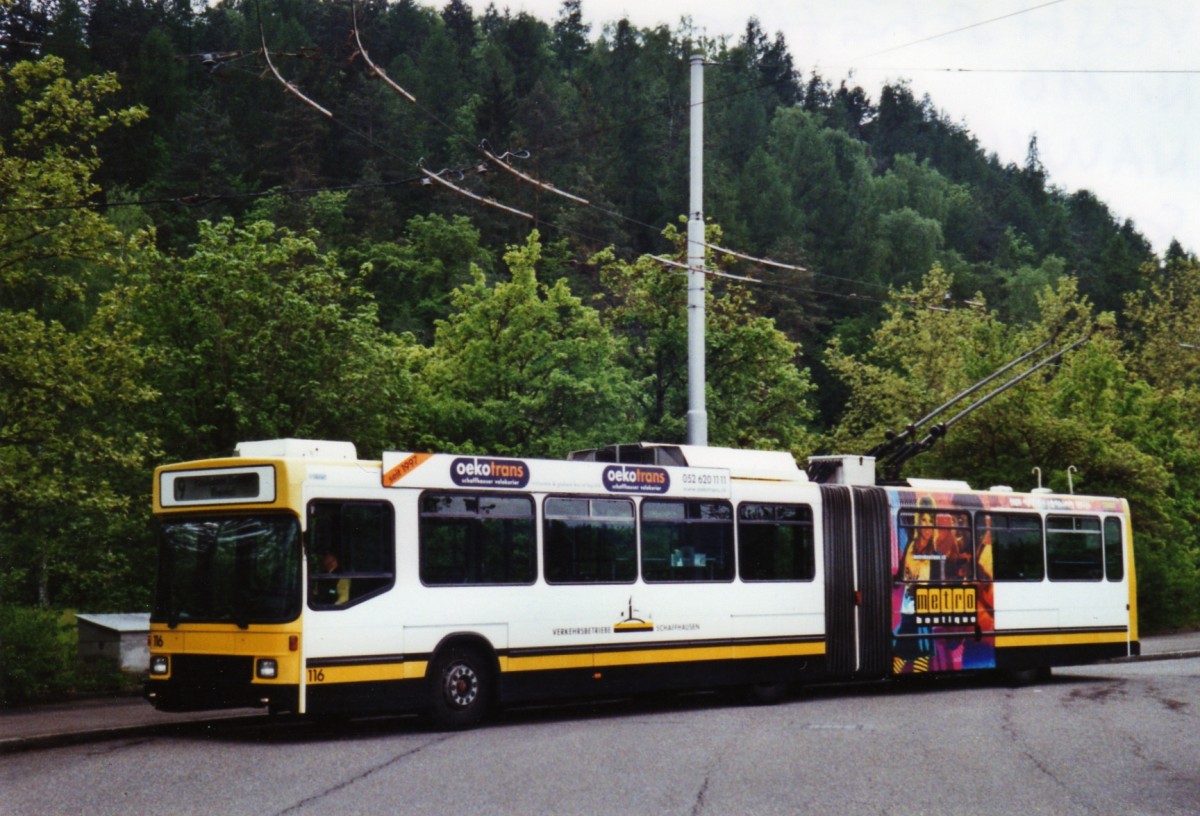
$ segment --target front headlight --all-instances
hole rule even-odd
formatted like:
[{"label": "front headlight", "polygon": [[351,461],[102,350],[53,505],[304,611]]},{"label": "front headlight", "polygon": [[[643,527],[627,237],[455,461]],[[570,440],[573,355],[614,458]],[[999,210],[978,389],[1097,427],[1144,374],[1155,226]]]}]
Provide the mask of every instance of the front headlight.
[{"label": "front headlight", "polygon": [[256,676],[261,679],[275,679],[278,675],[278,669],[277,660],[270,658],[265,658],[257,660],[256,669]]},{"label": "front headlight", "polygon": [[168,655],[153,655],[150,661],[150,674],[157,676],[164,676],[169,674],[170,668],[170,660]]}]

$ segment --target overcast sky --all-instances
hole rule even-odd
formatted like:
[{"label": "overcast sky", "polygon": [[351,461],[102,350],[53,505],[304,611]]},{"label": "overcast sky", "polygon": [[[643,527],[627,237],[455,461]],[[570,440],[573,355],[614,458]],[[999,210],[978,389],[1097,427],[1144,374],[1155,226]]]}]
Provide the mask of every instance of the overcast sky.
[{"label": "overcast sky", "polygon": [[[1024,163],[1031,134],[1037,133],[1040,156],[1053,184],[1068,191],[1089,188],[1121,219],[1130,218],[1161,255],[1174,236],[1190,251],[1200,253],[1200,148],[1190,143],[1200,123],[1197,104],[1200,99],[1200,4],[1191,0],[788,0],[732,2],[668,0],[583,0],[582,12],[595,38],[605,24],[627,17],[640,29],[664,23],[673,29],[687,16],[700,33],[736,41],[753,15],[769,36],[783,32],[796,65],[806,76],[814,69],[835,83],[849,73],[876,101],[882,83],[906,78],[918,98],[928,92],[937,108],[969,128],[986,151],[997,153],[1002,162]],[[557,17],[562,0],[495,0],[497,7],[529,12],[550,23]],[[478,0],[470,5],[479,15],[488,4]]]}]

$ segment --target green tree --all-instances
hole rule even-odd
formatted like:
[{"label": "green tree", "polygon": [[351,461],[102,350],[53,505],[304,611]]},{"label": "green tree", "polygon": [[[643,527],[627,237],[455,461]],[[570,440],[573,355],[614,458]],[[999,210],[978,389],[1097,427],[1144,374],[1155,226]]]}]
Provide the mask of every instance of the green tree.
[{"label": "green tree", "polygon": [[56,321],[44,321],[31,312],[0,311],[0,485],[0,560],[6,565],[0,580],[0,597],[27,605],[120,605],[148,603],[148,559],[133,500],[145,497],[144,464],[152,449],[150,438],[128,420],[154,396],[143,380],[143,360],[136,350],[136,330],[124,323],[107,303],[82,330],[72,332]]},{"label": "green tree", "polygon": [[124,250],[125,238],[96,211],[85,206],[102,192],[92,178],[101,166],[95,139],[114,126],[127,127],[145,118],[143,109],[107,110],[104,101],[120,89],[113,74],[86,77],[76,82],[67,78],[61,58],[47,57],[35,63],[23,62],[0,72],[0,119],[16,126],[4,131],[0,151],[0,199],[5,207],[0,215],[0,303],[13,310],[37,309],[43,316],[69,318],[77,322],[85,315],[77,305],[87,301],[89,268],[113,265]]},{"label": "green tree", "polygon": [[433,343],[436,322],[448,318],[452,310],[452,293],[457,287],[471,282],[474,268],[490,273],[493,262],[490,252],[481,246],[479,230],[464,216],[449,218],[434,214],[427,216],[415,216],[406,223],[401,241],[370,244],[344,252],[347,261],[366,270],[365,285],[374,293],[379,309],[381,323],[385,329],[397,333],[411,332],[423,343]]},{"label": "green tree", "polygon": [[924,217],[912,208],[906,207],[886,213],[879,217],[874,226],[874,239],[870,246],[870,258],[868,268],[872,270],[872,279],[895,286],[916,282],[937,260],[943,245],[943,235],[940,223],[932,218]]},{"label": "green tree", "polygon": [[142,538],[135,530],[131,482],[139,480],[152,441],[129,421],[137,408],[153,396],[141,379],[143,360],[136,346],[137,330],[121,319],[120,294],[107,289],[137,259],[139,239],[129,239],[84,203],[100,192],[92,179],[99,166],[94,140],[108,128],[132,124],[144,115],[139,109],[107,110],[105,101],[119,90],[111,74],[68,80],[61,59],[50,57],[0,70],[0,119],[8,124],[0,141],[0,564],[0,600],[19,603],[121,605],[146,602],[145,582],[136,577]]},{"label": "green tree", "polygon": [[563,0],[559,7],[558,15],[553,25],[553,37],[552,42],[555,55],[563,72],[569,76],[582,62],[589,48],[588,37],[590,26],[583,22],[581,0]]},{"label": "green tree", "polygon": [[[598,181],[619,212],[645,223],[660,223],[683,207],[663,202],[680,196],[676,173],[670,159],[686,157],[686,109],[686,62],[670,52],[675,43],[664,28],[640,32],[625,18],[606,28],[580,70],[579,78],[586,100],[578,130],[588,134],[582,145],[589,174]],[[635,246],[644,247],[657,238],[652,231],[644,231],[635,238]],[[667,128],[652,125],[665,114],[671,115]]]},{"label": "green tree", "polygon": [[517,79],[513,68],[503,48],[494,42],[483,45],[479,82],[482,102],[478,109],[477,127],[479,132],[494,144],[507,144],[511,133],[518,104],[515,87]]},{"label": "green tree", "polygon": [[1195,390],[1200,387],[1200,263],[1193,257],[1189,258],[1178,255],[1160,268],[1152,264],[1143,265],[1142,272],[1150,284],[1145,291],[1127,294],[1125,315],[1131,328],[1130,365],[1143,377],[1157,388],[1170,392],[1178,389]]},{"label": "green tree", "polygon": [[472,11],[469,5],[462,0],[450,0],[441,11],[441,17],[445,24],[445,28],[452,38],[459,56],[460,62],[465,62],[476,44],[476,32]]},{"label": "green tree", "polygon": [[[709,441],[715,445],[790,450],[797,454],[810,453],[813,441],[808,426],[814,415],[810,403],[812,388],[806,371],[799,367],[799,346],[789,341],[768,317],[758,314],[755,300],[746,288],[715,278],[706,299],[706,405],[709,417]],[[646,255],[633,263],[618,261],[610,250],[595,256],[591,262],[601,267],[601,278],[611,300],[604,313],[606,322],[627,341],[623,362],[639,383],[638,396],[643,422],[641,437],[652,441],[683,442],[686,437],[687,390],[687,302],[686,275]],[[672,226],[665,233],[668,240],[682,246],[683,239]],[[709,227],[709,241],[720,241],[717,229]]]},{"label": "green tree", "polygon": [[1152,622],[1173,626],[1190,625],[1200,618],[1200,513],[1200,387],[1200,334],[1196,319],[1200,286],[1200,263],[1175,247],[1161,267],[1147,263],[1141,271],[1150,284],[1144,292],[1126,295],[1128,331],[1125,359],[1130,369],[1153,387],[1147,419],[1131,429],[1168,471],[1170,479],[1159,506],[1162,523],[1140,542],[1139,586],[1144,598],[1155,599],[1160,613]]},{"label": "green tree", "polygon": [[832,429],[826,446],[835,451],[864,452],[883,441],[885,430],[898,430],[924,415],[1001,364],[1003,327],[991,312],[965,309],[948,310],[945,304],[951,288],[950,277],[941,266],[934,266],[917,291],[907,287],[896,292],[887,307],[885,319],[872,335],[865,351],[853,353],[836,337],[827,351],[828,366],[850,391],[840,423]]},{"label": "green tree", "polygon": [[994,279],[1002,285],[998,306],[1012,323],[1036,318],[1038,299],[1047,287],[1057,287],[1059,281],[1065,274],[1065,263],[1059,257],[1051,255],[1045,258],[1039,266],[1023,264],[1014,269],[998,269]]},{"label": "green tree", "polygon": [[[864,145],[839,132],[823,127],[818,118],[798,108],[780,108],[772,122],[766,152],[773,160],[759,177],[775,172],[786,180],[791,199],[780,209],[789,219],[777,223],[805,247],[811,261],[830,274],[860,279],[864,276],[860,255],[866,239],[864,212],[871,179],[871,168]],[[741,199],[749,208],[759,192],[744,185]]]},{"label": "green tree", "polygon": [[[43,53],[57,56],[63,59],[69,71],[74,72],[91,73],[91,67],[86,40],[86,28],[87,20],[78,0],[59,0],[55,5],[47,34],[42,41]],[[12,3],[10,8],[18,4]]]},{"label": "green tree", "polygon": [[333,255],[319,252],[314,235],[300,235],[262,221],[240,227],[229,218],[217,224],[201,222],[199,239],[188,258],[165,257],[141,275],[134,294],[134,314],[144,329],[149,352],[156,358],[152,380],[163,396],[142,422],[156,430],[171,458],[196,458],[230,451],[241,440],[294,436],[353,440],[367,453],[405,441],[411,390],[410,372],[416,353],[413,342],[379,330],[374,302],[362,286],[360,275],[344,272]]},{"label": "green tree", "polygon": [[572,295],[562,278],[552,285],[538,282],[536,270],[542,254],[538,233],[532,232],[524,245],[511,247],[504,257],[512,279],[489,285],[478,268],[473,282],[456,288],[452,297],[455,313],[438,324],[435,341],[421,375],[428,392],[422,442],[426,448],[519,455],[561,456],[574,449],[591,447],[625,437],[635,424],[630,377],[619,365],[620,344],[603,325],[597,312]]},{"label": "green tree", "polygon": [[[489,74],[488,81],[475,86],[502,96],[498,102],[489,95],[489,108],[483,111],[481,104],[468,98],[469,84],[466,75],[468,55],[456,49],[456,42],[444,26],[434,25],[410,68],[397,62],[388,72],[399,78],[412,77],[411,81],[406,79],[401,84],[415,95],[420,105],[442,122],[453,122],[459,132],[480,132],[488,136],[492,135],[489,130],[476,131],[482,127],[485,116],[511,116],[511,68],[507,77],[509,96],[505,97],[502,77]],[[456,135],[447,133],[445,127],[422,112],[411,110],[407,104],[398,117],[405,127],[397,133],[397,140],[420,151],[413,156],[414,161],[422,157],[435,170],[448,162],[458,162],[468,149]],[[490,70],[500,60],[488,53],[486,63]],[[469,108],[471,119],[465,122],[458,121],[466,114],[461,110],[465,105]],[[401,104],[399,96],[393,93],[393,105]],[[500,88],[493,88],[492,82],[500,83]],[[478,125],[474,119],[475,115],[481,119]],[[497,72],[505,66],[496,66]]]}]

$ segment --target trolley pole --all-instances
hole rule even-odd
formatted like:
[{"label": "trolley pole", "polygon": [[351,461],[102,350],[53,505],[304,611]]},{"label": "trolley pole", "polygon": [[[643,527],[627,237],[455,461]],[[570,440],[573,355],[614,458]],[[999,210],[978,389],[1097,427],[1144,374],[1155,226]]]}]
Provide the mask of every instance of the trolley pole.
[{"label": "trolley pole", "polygon": [[688,444],[702,446],[708,445],[708,435],[705,390],[705,319],[706,277],[704,273],[705,255],[705,228],[703,212],[703,111],[704,99],[703,54],[693,54],[690,60],[691,95],[690,122],[690,189],[688,231],[688,374],[689,406],[687,416]]}]

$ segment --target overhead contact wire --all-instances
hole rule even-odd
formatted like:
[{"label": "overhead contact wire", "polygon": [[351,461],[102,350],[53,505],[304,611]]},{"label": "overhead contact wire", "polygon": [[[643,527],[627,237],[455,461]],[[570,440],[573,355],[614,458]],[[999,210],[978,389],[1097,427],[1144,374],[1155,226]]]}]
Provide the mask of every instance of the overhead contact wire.
[{"label": "overhead contact wire", "polygon": [[268,67],[273,74],[286,90],[331,120],[334,119],[333,113],[305,95],[291,82],[285,79],[276,68],[270,57],[270,52],[265,39],[265,32],[260,19],[259,28],[263,54]]},{"label": "overhead contact wire", "polygon": [[411,103],[416,104],[417,100],[414,96],[396,83],[379,67],[372,61],[362,43],[357,22],[356,3],[351,3],[353,27],[356,45],[359,53],[372,72]]},{"label": "overhead contact wire", "polygon": [[460,194],[491,207],[503,210],[529,220],[537,222],[537,218],[531,214],[501,203],[493,198],[481,196],[468,190],[457,186],[441,177],[440,173],[434,173],[422,167],[421,172],[429,179],[442,185]]}]

